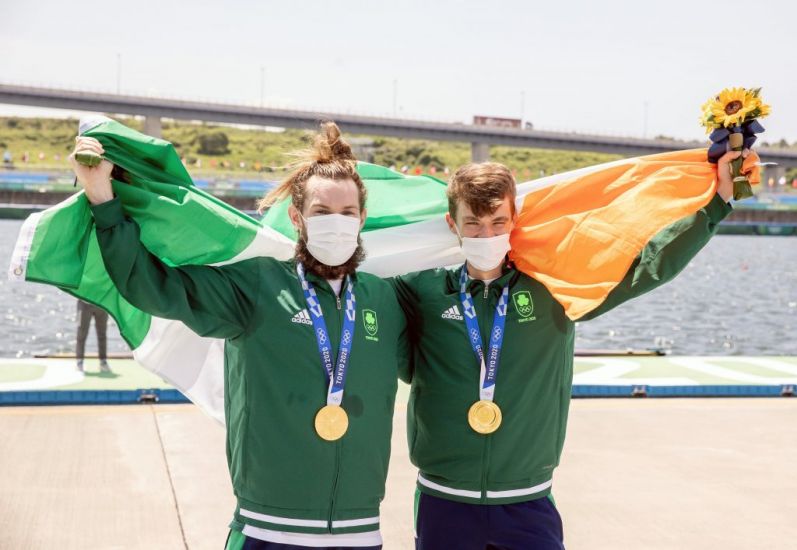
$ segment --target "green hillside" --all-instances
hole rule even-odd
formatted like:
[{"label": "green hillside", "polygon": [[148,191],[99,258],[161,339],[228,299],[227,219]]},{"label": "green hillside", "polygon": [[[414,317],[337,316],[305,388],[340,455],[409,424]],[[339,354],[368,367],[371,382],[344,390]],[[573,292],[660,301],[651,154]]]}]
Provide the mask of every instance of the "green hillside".
[{"label": "green hillside", "polygon": [[[173,143],[194,175],[230,172],[248,173],[269,179],[278,178],[291,160],[288,154],[304,145],[307,132],[299,130],[271,130],[171,121],[163,121],[163,137]],[[72,149],[78,123],[76,119],[55,119],[6,117],[0,119],[0,152],[9,151],[15,168],[35,170],[68,169],[66,157]],[[387,166],[434,174],[446,180],[446,168],[451,171],[470,160],[470,144],[362,136],[347,136],[352,142],[359,158]],[[594,153],[491,147],[491,159],[505,164],[515,171],[519,181],[613,160],[619,156]],[[141,119],[116,117],[133,128],[142,129]]]}]

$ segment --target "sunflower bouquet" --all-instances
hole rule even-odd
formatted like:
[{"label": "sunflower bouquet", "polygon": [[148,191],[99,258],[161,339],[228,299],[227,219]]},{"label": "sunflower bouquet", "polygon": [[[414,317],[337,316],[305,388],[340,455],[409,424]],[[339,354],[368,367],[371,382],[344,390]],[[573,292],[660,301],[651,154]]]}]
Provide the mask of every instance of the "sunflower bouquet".
[{"label": "sunflower bouquet", "polygon": [[[756,139],[756,134],[765,131],[757,120],[770,114],[771,108],[761,100],[759,88],[739,88],[725,88],[716,96],[708,100],[702,107],[701,123],[706,129],[712,143],[708,152],[708,160],[715,164],[728,150],[739,151],[751,148]],[[734,185],[734,201],[753,196],[749,180],[741,171],[743,160],[741,156],[731,162],[731,167]]]}]

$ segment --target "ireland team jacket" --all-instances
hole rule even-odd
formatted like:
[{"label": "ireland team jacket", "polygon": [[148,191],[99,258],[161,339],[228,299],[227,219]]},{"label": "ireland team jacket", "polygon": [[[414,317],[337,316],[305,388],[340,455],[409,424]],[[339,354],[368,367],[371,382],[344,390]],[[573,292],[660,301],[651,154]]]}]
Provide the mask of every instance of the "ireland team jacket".
[{"label": "ireland team jacket", "polygon": [[[575,324],[543,284],[507,265],[501,277],[488,285],[473,279],[469,283],[485,351],[493,321],[493,313],[504,285],[509,285],[508,307],[494,398],[504,417],[498,431],[486,436],[472,431],[466,418],[470,406],[479,399],[479,363],[469,342],[459,295],[460,268],[428,270],[393,279],[400,302],[407,315],[414,349],[414,372],[406,378],[412,383],[408,412],[408,439],[411,461],[419,468],[418,489],[427,494],[465,503],[502,504],[531,500],[548,495],[564,443],[572,383]],[[597,316],[674,278],[710,239],[720,221],[732,210],[717,194],[703,209],[666,227],[651,240],[601,306],[576,320],[583,321]]]},{"label": "ireland team jacket", "polygon": [[[324,441],[314,432],[314,416],[326,404],[327,380],[294,262],[282,262],[269,258],[255,258],[220,267],[204,266],[169,267],[147,251],[140,241],[138,224],[125,217],[119,198],[91,208],[97,225],[97,237],[107,271],[124,298],[139,309],[164,318],[180,320],[199,335],[224,338],[226,443],[229,469],[237,502],[235,522],[271,530],[323,534],[337,534],[376,531],[379,527],[379,508],[383,495],[390,453],[390,441],[399,363],[406,359],[405,319],[389,283],[366,273],[355,274],[356,326],[342,404],[350,419],[347,433],[335,442]],[[344,312],[339,299],[324,280],[307,273],[307,277],[315,287],[336,357]]]}]

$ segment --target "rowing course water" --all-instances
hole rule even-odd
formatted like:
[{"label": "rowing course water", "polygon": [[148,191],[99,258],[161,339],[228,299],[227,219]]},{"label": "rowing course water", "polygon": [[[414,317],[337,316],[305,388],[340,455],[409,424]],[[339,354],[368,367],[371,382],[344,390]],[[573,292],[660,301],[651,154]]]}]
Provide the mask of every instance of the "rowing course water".
[{"label": "rowing course water", "polygon": [[[797,240],[792,238],[753,236],[716,236],[674,281],[589,322],[578,323],[576,345],[580,348],[667,348],[675,355],[701,356],[706,355],[797,355]],[[72,352],[75,346],[76,330],[76,301],[67,294],[45,285],[12,283],[0,275],[0,336],[0,357],[29,357],[36,353]],[[6,268],[22,221],[0,219],[0,264]],[[126,351],[127,347],[114,326],[109,328],[109,351]],[[86,346],[89,351],[96,349],[93,331]]]}]

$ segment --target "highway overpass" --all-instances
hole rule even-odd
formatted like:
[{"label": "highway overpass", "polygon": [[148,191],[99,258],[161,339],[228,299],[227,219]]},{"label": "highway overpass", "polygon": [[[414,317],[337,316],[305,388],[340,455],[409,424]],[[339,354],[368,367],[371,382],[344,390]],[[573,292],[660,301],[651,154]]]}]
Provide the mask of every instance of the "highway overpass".
[{"label": "highway overpass", "polygon": [[[513,147],[588,151],[633,156],[706,146],[706,142],[692,142],[616,137],[485,126],[336,113],[217,103],[61,89],[0,84],[0,103],[50,108],[145,116],[145,132],[159,137],[161,130],[160,118],[294,128],[314,128],[320,120],[334,120],[344,132],[360,134],[471,143],[473,160],[487,160],[490,145],[500,145]],[[774,148],[757,148],[763,161],[778,163],[777,168],[768,170],[768,175],[778,177],[788,168],[797,167],[797,152]]]}]

